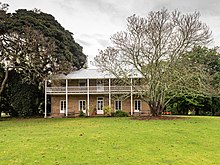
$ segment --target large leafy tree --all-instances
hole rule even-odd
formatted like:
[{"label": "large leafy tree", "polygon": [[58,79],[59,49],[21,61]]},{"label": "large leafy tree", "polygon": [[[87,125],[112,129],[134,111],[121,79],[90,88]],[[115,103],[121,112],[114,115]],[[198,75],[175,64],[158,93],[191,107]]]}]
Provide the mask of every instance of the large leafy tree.
[{"label": "large leafy tree", "polygon": [[[20,9],[13,13],[7,13],[8,5],[0,3],[0,66],[1,70],[0,75],[0,96],[5,96],[0,99],[5,101],[5,105],[10,104],[13,108],[18,110],[18,115],[23,116],[33,114],[31,110],[31,102],[24,99],[16,99],[19,98],[28,98],[36,100],[39,96],[35,92],[45,79],[49,77],[51,74],[64,73],[82,68],[86,61],[86,57],[82,51],[82,47],[77,43],[75,41],[72,33],[65,29],[57,22],[53,16],[35,9],[31,10]],[[8,81],[8,88],[5,89],[10,72],[15,74],[14,71],[18,74],[17,78],[18,85],[11,85]],[[17,92],[22,88],[23,92]],[[13,91],[17,91],[12,95]],[[10,82],[13,79],[9,79]]]},{"label": "large leafy tree", "polygon": [[161,115],[162,111],[169,100],[165,100],[166,95],[170,93],[174,95],[182,93],[190,92],[194,94],[200,94],[207,91],[209,88],[205,87],[209,84],[209,76],[204,69],[202,65],[190,64],[185,56],[186,52],[190,51],[193,47],[208,44],[211,40],[211,33],[206,25],[200,21],[200,15],[197,11],[191,14],[183,14],[177,10],[170,12],[165,9],[158,11],[152,11],[145,17],[141,17],[134,15],[127,19],[127,30],[119,32],[111,36],[112,46],[100,52],[95,58],[97,66],[103,70],[107,70],[117,76],[127,78],[131,74],[135,74],[134,71],[142,75],[144,82],[142,86],[142,90],[138,89],[139,94],[150,106],[152,115],[155,116]]},{"label": "large leafy tree", "polygon": [[206,93],[202,95],[194,95],[194,93],[184,93],[183,95],[179,94],[174,97],[171,95],[166,98],[172,97],[171,101],[168,106],[175,106],[174,111],[176,108],[177,112],[177,113],[181,113],[185,112],[187,114],[188,110],[192,109],[196,111],[196,114],[210,114],[215,115],[219,110],[218,105],[219,99],[219,95],[220,69],[220,55],[217,47],[215,48],[210,49],[206,47],[202,47],[198,46],[200,47],[195,47],[189,52],[185,55],[187,59],[187,63],[191,64],[192,65],[202,65],[204,70],[209,74],[210,78],[210,86],[209,86],[212,90],[212,92],[208,94]]},{"label": "large leafy tree", "polygon": [[0,25],[0,59],[2,68],[4,68],[4,77],[1,84],[1,92],[3,91],[8,75],[8,70],[15,70],[20,73],[24,75],[24,80],[34,83],[38,82],[42,82],[45,78],[52,74],[68,72],[72,70],[81,68],[84,64],[86,60],[86,56],[82,52],[82,48],[79,44],[75,42],[72,36],[72,33],[62,27],[55,19],[52,15],[45,13],[41,12],[38,10],[29,11],[24,9],[17,10],[15,13],[7,13],[7,5],[3,4],[0,10],[1,27]]},{"label": "large leafy tree", "polygon": [[188,51],[187,57],[190,63],[195,64],[199,64],[204,66],[204,70],[209,73],[212,77],[212,84],[217,94],[218,92],[219,94],[220,85],[219,87],[220,77],[220,54],[218,50],[218,47],[212,48],[210,49],[206,47],[202,47],[198,46],[200,47],[194,47],[189,53]]}]

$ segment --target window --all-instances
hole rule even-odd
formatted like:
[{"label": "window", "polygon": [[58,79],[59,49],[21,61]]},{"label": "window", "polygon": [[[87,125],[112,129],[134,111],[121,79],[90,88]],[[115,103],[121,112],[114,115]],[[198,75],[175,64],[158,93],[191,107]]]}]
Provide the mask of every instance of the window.
[{"label": "window", "polygon": [[65,100],[61,100],[60,103],[60,113],[65,113],[66,109],[66,101]]},{"label": "window", "polygon": [[120,100],[116,100],[115,103],[115,110],[122,110],[122,105]]},{"label": "window", "polygon": [[82,112],[86,113],[86,101],[84,100],[79,100],[79,111],[84,111]]},{"label": "window", "polygon": [[134,100],[134,112],[138,112],[141,111],[141,100]]}]

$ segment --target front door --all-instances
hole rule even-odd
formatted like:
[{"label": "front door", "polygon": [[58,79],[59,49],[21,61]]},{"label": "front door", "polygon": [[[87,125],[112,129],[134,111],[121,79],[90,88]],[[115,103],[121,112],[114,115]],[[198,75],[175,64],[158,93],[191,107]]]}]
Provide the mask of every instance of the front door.
[{"label": "front door", "polygon": [[103,98],[102,97],[98,97],[97,100],[97,114],[104,114],[103,109],[103,103],[104,105]]}]

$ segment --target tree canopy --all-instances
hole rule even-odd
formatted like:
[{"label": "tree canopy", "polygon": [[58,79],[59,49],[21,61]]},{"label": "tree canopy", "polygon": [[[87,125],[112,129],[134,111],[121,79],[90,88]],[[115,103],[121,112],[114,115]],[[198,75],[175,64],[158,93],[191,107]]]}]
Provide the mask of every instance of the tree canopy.
[{"label": "tree canopy", "polygon": [[15,70],[20,73],[24,75],[24,80],[33,83],[37,82],[41,82],[47,77],[52,74],[63,73],[67,73],[73,70],[80,69],[84,64],[86,60],[86,56],[82,53],[82,48],[79,44],[74,41],[73,34],[67,30],[64,29],[55,19],[52,15],[42,12],[38,10],[32,10],[20,9],[13,13],[7,13],[7,9],[8,5],[4,4],[1,4],[0,13],[0,19],[1,23],[0,30],[0,53],[1,67],[5,69],[4,79],[2,77],[2,85],[1,92],[5,85],[5,80],[7,80],[8,74],[8,70]]},{"label": "tree canopy", "polygon": [[195,114],[212,115],[219,115],[220,111],[219,110],[219,105],[220,101],[219,94],[220,70],[220,55],[218,51],[218,47],[212,48],[202,47],[198,46],[200,47],[195,47],[189,52],[185,55],[187,59],[187,63],[189,63],[192,65],[202,65],[203,67],[202,69],[206,71],[210,78],[209,85],[206,86],[212,89],[208,89],[210,93],[206,93],[202,95],[195,95],[195,93],[192,93],[188,92],[183,94],[175,95],[175,97],[172,96],[172,93],[166,97],[168,100],[171,96],[172,97],[169,103],[168,104],[167,109],[171,110],[174,114],[178,113],[179,114],[188,114],[189,109],[190,110],[195,112]]},{"label": "tree canopy", "polygon": [[21,34],[25,32],[25,28],[28,27],[41,32],[43,36],[49,39],[53,42],[54,42],[56,46],[55,53],[54,53],[57,58],[61,60],[64,58],[64,60],[69,61],[72,65],[78,69],[82,67],[85,63],[86,57],[82,52],[82,48],[79,44],[74,41],[73,34],[67,30],[64,29],[55,19],[52,15],[45,13],[42,12],[38,10],[32,10],[20,9],[13,13],[11,14],[8,21],[5,24],[6,28],[10,31],[16,32],[19,34]]},{"label": "tree canopy", "polygon": [[77,43],[75,41],[71,32],[63,28],[52,15],[40,11],[36,9],[32,10],[20,9],[12,13],[8,13],[8,5],[0,2],[0,80],[1,84],[0,93],[1,108],[4,108],[4,111],[11,112],[11,114],[21,116],[29,116],[37,114],[39,110],[38,108],[42,103],[42,89],[38,88],[43,85],[43,81],[53,74],[66,73],[82,68],[86,61],[86,57],[82,51],[82,47]]}]

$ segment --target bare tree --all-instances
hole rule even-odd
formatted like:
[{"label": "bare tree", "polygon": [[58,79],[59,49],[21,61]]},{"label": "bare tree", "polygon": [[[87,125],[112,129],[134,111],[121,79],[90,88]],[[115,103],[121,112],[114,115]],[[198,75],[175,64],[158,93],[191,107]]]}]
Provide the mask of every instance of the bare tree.
[{"label": "bare tree", "polygon": [[200,16],[199,12],[195,12],[191,14],[183,14],[176,10],[170,13],[167,9],[163,9],[155,12],[151,12],[145,17],[141,17],[134,15],[127,18],[127,27],[126,31],[122,31],[115,34],[111,37],[112,46],[99,52],[95,59],[96,64],[100,69],[109,71],[117,77],[121,77],[128,78],[130,74],[135,74],[135,72],[139,72],[143,78],[142,90],[139,90],[139,95],[149,104],[153,116],[161,115],[162,111],[169,100],[165,103],[165,96],[169,93],[175,91],[176,93],[183,92],[187,90],[198,93],[208,89],[205,85],[209,79],[206,73],[203,71],[202,66],[190,65],[184,57],[185,53],[191,50],[194,46],[205,45],[212,41],[211,33],[207,25],[203,23],[199,20]]}]

